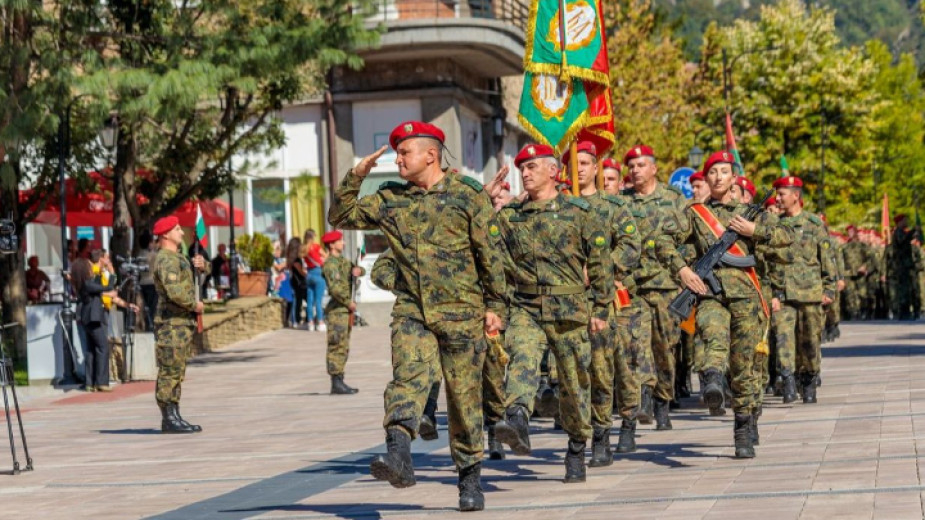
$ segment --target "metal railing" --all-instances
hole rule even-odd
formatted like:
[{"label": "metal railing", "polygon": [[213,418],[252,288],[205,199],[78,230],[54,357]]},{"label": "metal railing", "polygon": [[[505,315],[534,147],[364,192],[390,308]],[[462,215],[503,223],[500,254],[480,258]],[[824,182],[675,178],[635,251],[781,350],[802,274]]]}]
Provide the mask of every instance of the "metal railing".
[{"label": "metal railing", "polygon": [[370,21],[386,22],[400,20],[456,18],[477,18],[498,20],[509,23],[524,31],[529,13],[529,0],[379,0],[377,6],[377,12],[366,19]]}]

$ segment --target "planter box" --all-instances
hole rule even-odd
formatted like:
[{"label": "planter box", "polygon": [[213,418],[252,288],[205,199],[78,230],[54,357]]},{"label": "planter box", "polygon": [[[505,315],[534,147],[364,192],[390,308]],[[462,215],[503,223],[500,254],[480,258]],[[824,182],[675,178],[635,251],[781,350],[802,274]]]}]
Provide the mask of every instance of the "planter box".
[{"label": "planter box", "polygon": [[240,296],[266,296],[269,279],[269,274],[265,272],[251,272],[247,273],[238,273],[238,287]]}]

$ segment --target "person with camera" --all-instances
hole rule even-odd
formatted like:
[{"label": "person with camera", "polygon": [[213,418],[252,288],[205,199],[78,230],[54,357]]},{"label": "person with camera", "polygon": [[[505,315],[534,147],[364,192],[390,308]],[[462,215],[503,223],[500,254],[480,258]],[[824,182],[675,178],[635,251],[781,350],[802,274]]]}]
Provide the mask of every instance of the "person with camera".
[{"label": "person with camera", "polygon": [[159,250],[155,259],[153,276],[158,298],[158,306],[154,322],[158,373],[155,397],[162,414],[162,432],[182,434],[200,432],[202,427],[187,422],[181,417],[179,407],[181,389],[197,323],[197,315],[203,311],[203,303],[197,299],[192,267],[203,273],[207,271],[205,258],[197,254],[190,260],[179,251],[184,234],[177,218],[172,216],[160,219],[154,224],[153,232],[158,238]]}]

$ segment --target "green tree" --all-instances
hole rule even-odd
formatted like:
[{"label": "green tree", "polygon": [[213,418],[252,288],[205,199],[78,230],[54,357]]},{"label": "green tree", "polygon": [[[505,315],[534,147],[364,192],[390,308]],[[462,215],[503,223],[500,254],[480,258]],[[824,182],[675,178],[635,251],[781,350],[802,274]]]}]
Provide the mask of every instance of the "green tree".
[{"label": "green tree", "polygon": [[[857,186],[868,186],[872,183],[871,164],[875,147],[873,138],[877,123],[872,113],[880,98],[873,88],[874,64],[859,48],[843,48],[835,31],[833,10],[818,7],[807,13],[801,0],[783,0],[776,5],[762,7],[760,19],[755,22],[740,20],[715,35],[727,50],[734,85],[729,103],[747,174],[766,186],[780,174],[779,156],[786,153],[793,173],[804,179],[810,209],[815,209],[814,203],[823,204],[831,220],[843,220],[848,216]],[[709,118],[698,122],[708,127],[722,129],[722,98],[713,100],[713,108],[706,110]],[[700,67],[715,70],[718,57],[714,51]],[[719,143],[700,136],[707,148],[713,148]],[[714,48],[715,44],[705,40],[704,48]],[[824,181],[825,199],[820,198]]]},{"label": "green tree", "polygon": [[685,93],[692,71],[685,63],[679,41],[673,38],[670,28],[662,23],[651,8],[651,0],[620,0],[604,3],[605,26],[611,34],[608,38],[608,52],[610,60],[616,142],[614,154],[620,159],[624,151],[637,144],[644,143],[652,147],[661,163],[660,172],[665,179],[675,167],[685,164],[691,144],[689,133],[692,119],[690,111],[686,104]]}]

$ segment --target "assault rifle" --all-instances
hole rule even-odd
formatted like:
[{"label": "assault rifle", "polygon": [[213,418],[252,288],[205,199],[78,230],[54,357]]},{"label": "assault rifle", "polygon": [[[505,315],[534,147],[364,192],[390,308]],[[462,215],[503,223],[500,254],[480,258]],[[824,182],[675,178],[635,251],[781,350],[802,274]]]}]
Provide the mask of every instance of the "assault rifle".
[{"label": "assault rifle", "polygon": [[[753,257],[740,257],[728,253],[728,249],[740,238],[738,233],[727,227],[718,240],[708,249],[706,253],[691,266],[692,270],[707,284],[709,294],[717,295],[722,293],[722,288],[713,271],[720,262],[726,266],[746,268],[755,266]],[[690,315],[699,296],[688,288],[684,288],[682,292],[672,300],[668,307],[669,311],[681,320],[686,320]],[[746,220],[753,221],[763,209],[765,203],[774,192],[770,189],[765,195],[760,203],[749,205],[743,216]]]}]

